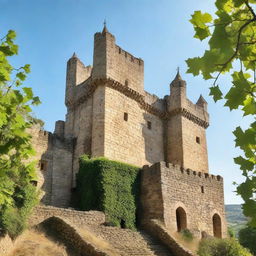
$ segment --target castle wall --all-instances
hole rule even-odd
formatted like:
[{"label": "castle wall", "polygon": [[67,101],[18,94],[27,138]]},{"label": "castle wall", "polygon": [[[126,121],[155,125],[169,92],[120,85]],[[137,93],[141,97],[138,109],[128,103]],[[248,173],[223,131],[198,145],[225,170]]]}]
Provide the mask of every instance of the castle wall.
[{"label": "castle wall", "polygon": [[[105,127],[104,132],[104,156],[114,160],[125,162],[138,166],[142,166],[146,163],[152,163],[160,161],[164,159],[163,122],[159,117],[146,112],[141,108],[137,102],[121,93],[108,87],[105,87],[105,118],[104,123]],[[127,121],[124,120],[124,114],[126,113],[128,117]],[[148,128],[148,122],[151,122],[151,129]]]},{"label": "castle wall", "polygon": [[[177,219],[176,210],[180,207],[186,212],[187,228],[194,233],[194,235],[201,239],[202,231],[213,236],[213,215],[218,214],[221,219],[222,238],[227,236],[224,206],[223,183],[223,179],[219,176],[210,175],[206,173],[197,172],[190,170],[185,170],[177,165],[170,165],[167,168],[165,162],[161,162],[149,167],[145,167],[143,171],[142,182],[142,202],[146,202],[143,206],[143,218],[145,223],[150,219],[159,219],[163,221],[168,229],[172,232],[177,232]],[[163,212],[159,213],[159,198],[162,198],[163,203],[162,206]],[[154,193],[149,189],[151,186],[158,187],[158,189],[153,189]]]},{"label": "castle wall", "polygon": [[202,172],[208,172],[208,157],[207,150],[206,133],[205,128],[202,127],[194,123],[190,120],[186,118],[182,117],[181,118],[182,141],[183,157],[183,167]]},{"label": "castle wall", "polygon": [[37,182],[37,186],[41,191],[40,197],[42,202],[46,204],[59,206],[63,207],[68,206],[70,199],[71,194],[72,168],[72,140],[67,140],[56,135],[45,131],[40,130],[40,127],[35,126],[28,131],[32,138],[32,145],[35,151],[36,151],[36,155],[29,160],[34,160],[38,162],[37,167],[37,174],[38,178]]},{"label": "castle wall", "polygon": [[91,147],[92,157],[94,157],[105,156],[104,152],[105,146],[104,144],[105,140],[105,110],[106,112],[105,105],[105,87],[103,86],[98,86],[93,95],[92,104],[93,108],[92,119],[92,142]]}]

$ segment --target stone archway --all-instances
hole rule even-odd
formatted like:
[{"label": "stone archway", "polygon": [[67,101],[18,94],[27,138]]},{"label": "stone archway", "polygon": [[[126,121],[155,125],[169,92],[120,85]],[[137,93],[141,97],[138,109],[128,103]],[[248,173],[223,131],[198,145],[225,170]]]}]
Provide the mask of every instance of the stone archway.
[{"label": "stone archway", "polygon": [[213,226],[213,233],[214,237],[221,238],[222,238],[222,234],[221,221],[221,217],[216,213],[215,213],[212,218]]},{"label": "stone archway", "polygon": [[187,228],[187,215],[185,211],[182,207],[178,207],[176,210],[176,219],[177,227],[177,231],[180,232],[185,229]]}]

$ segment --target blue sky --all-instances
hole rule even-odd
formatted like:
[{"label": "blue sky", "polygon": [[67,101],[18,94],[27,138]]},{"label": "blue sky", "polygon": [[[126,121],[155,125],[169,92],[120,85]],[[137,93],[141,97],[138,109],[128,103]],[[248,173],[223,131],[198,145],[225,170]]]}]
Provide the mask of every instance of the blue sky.
[{"label": "blue sky", "polygon": [[[211,124],[207,131],[210,172],[224,176],[225,186],[225,203],[242,203],[241,199],[232,192],[236,189],[231,182],[242,180],[240,170],[233,162],[233,158],[239,154],[238,150],[234,148],[234,138],[231,132],[238,125],[245,127],[249,124],[248,120],[242,117],[241,113],[231,112],[223,106],[223,102],[216,103],[208,96],[209,92],[210,81],[205,81],[200,77],[194,77],[186,72],[185,59],[201,55],[207,46],[207,42],[201,42],[193,38],[193,28],[189,22],[190,16],[195,10],[201,10],[213,13],[215,9],[213,0],[112,0],[0,0],[1,15],[0,20],[0,38],[10,29],[14,29],[17,33],[17,42],[20,46],[19,55],[11,60],[13,65],[18,67],[27,63],[31,64],[32,71],[25,84],[32,87],[35,94],[39,96],[43,103],[33,111],[37,116],[45,121],[46,130],[52,131],[56,120],[64,120],[66,110],[64,101],[66,62],[75,51],[79,58],[87,65],[92,64],[93,44],[93,37],[94,33],[102,30],[104,18],[106,19],[109,31],[115,35],[117,44],[135,56],[143,58],[145,65],[145,89],[161,97],[169,93],[169,84],[175,76],[177,68],[179,65],[183,79],[187,81],[187,95],[194,103],[202,93],[209,105],[208,110],[210,114]],[[220,80],[220,85],[226,90],[230,87],[230,80],[223,76]]]}]

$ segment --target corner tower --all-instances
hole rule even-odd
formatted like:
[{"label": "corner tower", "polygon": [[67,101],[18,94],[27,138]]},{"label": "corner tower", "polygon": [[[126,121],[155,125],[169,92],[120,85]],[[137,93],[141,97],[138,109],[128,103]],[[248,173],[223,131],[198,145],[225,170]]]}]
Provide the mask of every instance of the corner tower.
[{"label": "corner tower", "polygon": [[183,80],[178,72],[175,78],[170,85],[170,95],[167,99],[167,111],[168,115],[167,132],[167,162],[178,164],[183,167],[202,172],[208,172],[208,160],[206,136],[205,130],[209,124],[209,116],[207,112],[207,104],[201,95],[196,105],[187,99],[186,94],[186,82]]}]

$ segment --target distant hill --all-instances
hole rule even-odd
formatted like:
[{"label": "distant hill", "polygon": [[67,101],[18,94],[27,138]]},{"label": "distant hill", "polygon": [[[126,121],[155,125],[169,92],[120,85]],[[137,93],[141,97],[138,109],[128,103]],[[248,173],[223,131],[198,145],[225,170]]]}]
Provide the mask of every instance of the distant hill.
[{"label": "distant hill", "polygon": [[243,215],[241,205],[225,205],[226,216],[228,224],[228,226],[232,228],[234,230],[235,234],[237,234],[239,230],[245,226],[247,222],[247,218]]}]

